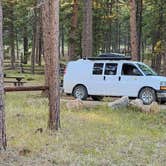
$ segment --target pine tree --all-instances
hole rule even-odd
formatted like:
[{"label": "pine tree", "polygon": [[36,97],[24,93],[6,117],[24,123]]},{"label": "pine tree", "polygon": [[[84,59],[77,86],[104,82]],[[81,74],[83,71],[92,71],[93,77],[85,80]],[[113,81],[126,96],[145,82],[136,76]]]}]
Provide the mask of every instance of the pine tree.
[{"label": "pine tree", "polygon": [[2,9],[2,4],[1,0],[0,1],[0,150],[2,149],[6,149],[7,144],[6,143],[6,137],[5,124],[5,120],[4,105],[4,101],[3,97],[4,93],[3,76],[3,44],[2,35],[3,37],[2,32],[2,22],[3,18]]}]

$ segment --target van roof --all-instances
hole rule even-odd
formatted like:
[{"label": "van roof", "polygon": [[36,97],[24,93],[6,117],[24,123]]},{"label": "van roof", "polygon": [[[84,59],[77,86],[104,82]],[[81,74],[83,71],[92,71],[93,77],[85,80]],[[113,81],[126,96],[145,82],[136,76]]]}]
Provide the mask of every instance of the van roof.
[{"label": "van roof", "polygon": [[93,60],[91,61],[96,60],[131,60],[131,57],[123,56],[114,56],[106,57],[102,56],[104,57],[94,57],[82,58],[85,60]]},{"label": "van roof", "polygon": [[133,63],[139,63],[136,61],[124,60],[105,60],[101,59],[100,61],[100,59],[96,60],[86,59],[80,59],[76,61],[78,61],[82,62],[80,61],[85,62],[92,62],[90,63],[95,62],[95,63],[98,62],[113,62],[116,63],[114,62],[118,63],[120,61],[120,62]]}]

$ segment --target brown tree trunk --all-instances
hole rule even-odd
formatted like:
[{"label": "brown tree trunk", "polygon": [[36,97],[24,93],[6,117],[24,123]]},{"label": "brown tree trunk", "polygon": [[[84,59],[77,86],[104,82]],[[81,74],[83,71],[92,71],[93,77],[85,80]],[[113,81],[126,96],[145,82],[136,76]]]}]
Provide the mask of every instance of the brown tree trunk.
[{"label": "brown tree trunk", "polygon": [[[36,51],[38,50],[37,47],[38,42],[37,39],[38,34],[37,27],[37,11],[36,10],[38,9],[34,9],[34,16],[32,28],[33,28],[33,32],[32,45],[31,61],[31,73],[34,74],[35,74],[35,62],[36,56],[38,52]],[[37,5],[37,3],[34,4]]]},{"label": "brown tree trunk", "polygon": [[71,28],[69,36],[69,53],[68,51],[69,55],[69,59],[72,60],[75,58],[76,54],[76,33],[78,21],[78,0],[74,0],[73,3],[73,11],[72,15]]},{"label": "brown tree trunk", "polygon": [[65,45],[64,38],[64,25],[62,23],[61,30],[61,54],[64,58],[65,55],[64,50],[64,43]]},{"label": "brown tree trunk", "polygon": [[158,12],[158,17],[156,27],[156,32],[154,33],[153,40],[152,50],[154,54],[153,58],[152,59],[152,67],[156,70],[154,71],[160,72],[159,70],[160,66],[158,65],[161,65],[161,55],[158,55],[158,53],[155,53],[155,48],[158,42],[162,40],[163,36],[162,34],[162,30],[164,25],[163,16],[164,16],[163,13],[163,4],[161,3],[160,5],[160,3],[156,6],[158,7],[158,11],[155,12]]},{"label": "brown tree trunk", "polygon": [[9,14],[10,12],[10,17],[8,18],[10,18],[9,22],[10,20],[9,33],[10,43],[10,47],[11,61],[11,66],[13,70],[15,67],[15,36],[14,29],[14,25],[13,20],[14,22],[14,16],[13,11],[14,13],[13,8],[13,3],[11,2],[9,3],[10,7]]},{"label": "brown tree trunk", "polygon": [[138,53],[139,55],[138,48],[138,36],[137,31],[136,16],[137,7],[136,9],[137,5],[136,7],[136,0],[130,0],[130,34],[131,40],[130,38],[131,42],[131,51],[132,59],[137,61],[138,59]]},{"label": "brown tree trunk", "polygon": [[158,74],[160,74],[161,70],[161,62],[162,58],[161,54],[158,54],[156,57],[156,65],[155,69]]},{"label": "brown tree trunk", "polygon": [[[31,73],[34,74],[35,74],[35,46],[36,40],[35,35],[33,35],[32,46],[31,60]],[[33,34],[35,31],[35,29],[33,29]]]},{"label": "brown tree trunk", "polygon": [[24,53],[23,63],[26,64],[28,63],[28,40],[27,33],[27,29],[25,26],[24,31],[23,43]]},{"label": "brown tree trunk", "polygon": [[[106,19],[108,20],[107,23],[108,28],[106,33],[105,34],[105,42],[106,40],[105,45],[105,52],[110,52],[111,51],[112,41],[112,19]],[[114,3],[114,2],[107,0],[106,5],[106,10],[107,8],[106,12],[107,10],[106,14],[106,17],[108,17],[112,15],[112,10]]]},{"label": "brown tree trunk", "polygon": [[5,121],[4,105],[4,100],[3,95],[4,97],[4,91],[3,76],[3,44],[2,35],[3,37],[2,32],[2,22],[3,18],[2,11],[1,0],[0,1],[0,150],[5,149],[6,149],[7,144],[6,141],[6,136]]},{"label": "brown tree trunk", "polygon": [[18,36],[18,32],[16,35],[16,51],[17,55],[16,53],[17,57],[16,55],[17,60],[19,60],[19,45]]},{"label": "brown tree trunk", "polygon": [[136,1],[137,3],[137,14],[135,15],[137,15],[136,19],[137,27],[138,43],[138,59],[139,61],[142,60],[141,53],[142,40],[141,42],[142,38],[142,7],[143,3],[142,0],[138,0]]},{"label": "brown tree trunk", "polygon": [[83,25],[82,40],[82,57],[87,57],[92,56],[92,51],[93,47],[92,44],[93,40],[92,29],[92,0],[83,0]]},{"label": "brown tree trunk", "polygon": [[163,57],[164,65],[163,63],[164,69],[164,76],[166,76],[166,51],[163,56]]},{"label": "brown tree trunk", "polygon": [[49,89],[49,94],[48,92],[49,100],[49,116],[48,127],[52,130],[58,130],[60,126],[60,95],[59,74],[59,0],[47,0],[49,1],[45,3],[42,8],[42,12],[43,32],[44,52],[45,63],[45,72],[47,80],[46,85],[48,85]]},{"label": "brown tree trunk", "polygon": [[118,5],[119,1],[120,0],[116,0],[115,4],[116,10],[117,19],[116,19],[115,23],[116,27],[115,30],[115,46],[114,51],[116,52],[120,52],[120,28],[119,17],[118,19],[119,15],[119,3]]}]

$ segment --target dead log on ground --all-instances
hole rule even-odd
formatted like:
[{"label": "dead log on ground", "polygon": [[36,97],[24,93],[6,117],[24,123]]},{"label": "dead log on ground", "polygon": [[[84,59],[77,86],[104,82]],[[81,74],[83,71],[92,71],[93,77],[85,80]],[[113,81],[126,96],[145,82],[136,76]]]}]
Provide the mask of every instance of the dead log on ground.
[{"label": "dead log on ground", "polygon": [[5,92],[9,92],[22,91],[43,91],[48,90],[48,87],[46,86],[25,86],[27,87],[23,86],[25,87],[6,87],[4,88]]}]

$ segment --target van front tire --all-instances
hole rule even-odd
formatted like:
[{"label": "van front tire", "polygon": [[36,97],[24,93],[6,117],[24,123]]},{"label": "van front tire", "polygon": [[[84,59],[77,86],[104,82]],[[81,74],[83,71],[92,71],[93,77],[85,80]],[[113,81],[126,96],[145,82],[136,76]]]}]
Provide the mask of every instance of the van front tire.
[{"label": "van front tire", "polygon": [[86,100],[88,96],[88,93],[86,87],[82,85],[78,85],[74,88],[73,92],[73,96],[77,99],[84,100]]},{"label": "van front tire", "polygon": [[156,95],[155,91],[151,88],[145,87],[147,88],[144,88],[140,91],[139,96],[139,97],[143,102],[144,104],[149,105],[153,102],[156,101]]}]

